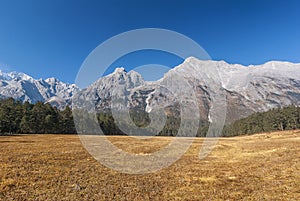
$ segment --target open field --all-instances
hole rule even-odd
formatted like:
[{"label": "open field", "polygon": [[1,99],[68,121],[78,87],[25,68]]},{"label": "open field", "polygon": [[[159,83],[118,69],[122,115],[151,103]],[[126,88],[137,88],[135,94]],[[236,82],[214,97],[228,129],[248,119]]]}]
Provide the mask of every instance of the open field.
[{"label": "open field", "polygon": [[[82,146],[77,135],[34,135],[12,136],[0,136],[0,200],[144,200],[300,200],[300,131],[288,131],[229,138],[221,138],[212,153],[205,159],[199,160],[198,155],[203,139],[197,138],[183,158],[167,168],[151,174],[139,175],[132,175],[116,172],[105,167],[92,158]],[[140,153],[152,152],[167,144],[171,138],[165,137],[157,137],[149,140],[138,141],[129,137],[109,137],[113,143],[129,152]]]}]

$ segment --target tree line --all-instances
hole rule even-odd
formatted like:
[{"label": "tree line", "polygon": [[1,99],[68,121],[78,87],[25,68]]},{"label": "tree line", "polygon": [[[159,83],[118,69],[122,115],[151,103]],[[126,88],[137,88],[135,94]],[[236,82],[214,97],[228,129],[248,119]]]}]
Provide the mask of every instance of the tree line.
[{"label": "tree line", "polygon": [[52,107],[49,103],[37,102],[34,104],[27,102],[22,103],[21,101],[14,100],[15,99],[11,98],[6,99],[0,99],[0,134],[43,134],[50,133],[57,134],[55,133],[69,134],[76,133],[76,131],[73,119],[72,112],[71,108],[67,106],[64,110],[59,110],[55,107]]},{"label": "tree line", "polygon": [[[148,126],[151,122],[150,118],[148,113],[143,110],[137,109],[133,109],[129,111],[129,118],[127,112],[119,112],[116,120],[110,109],[105,109],[107,110],[98,111],[95,119],[95,115],[81,110],[75,110],[73,114],[79,116],[75,118],[78,130],[81,133],[97,134],[100,132],[105,135],[142,135],[144,136],[156,134],[158,136],[162,135],[167,136],[175,136],[178,131],[180,123],[180,117],[171,116],[167,116],[165,124],[162,130],[158,132],[155,128],[161,127],[158,125],[153,125],[153,129],[144,130],[143,133],[140,133],[140,128],[144,128]],[[158,116],[156,117],[159,123],[163,122],[163,118]]]},{"label": "tree line", "polygon": [[[230,136],[234,136],[252,134],[265,132],[278,131],[291,130],[300,129],[300,107],[290,105],[290,106],[279,108],[275,108],[265,112],[258,112],[251,115],[245,118],[240,119],[230,124],[224,126],[222,133],[222,137]],[[103,132],[108,135],[114,133],[121,135],[123,135],[122,131],[118,127],[114,122],[114,119],[111,113],[107,112],[103,113],[99,113],[97,116],[98,121]],[[167,115],[165,124],[163,128],[157,135],[160,136],[176,136],[178,132],[181,123],[180,114],[174,115]],[[131,118],[134,122],[136,126],[143,127],[148,125],[150,120],[147,113],[142,111],[137,112],[133,111],[131,114]],[[205,137],[209,128],[210,123],[204,119],[200,119],[199,124],[198,130],[196,136],[199,137]],[[185,136],[190,136],[192,131],[193,130],[189,131],[188,128],[185,128],[186,133]],[[122,123],[125,125],[127,124],[126,120]]]},{"label": "tree line", "polygon": [[[0,134],[75,134],[77,133],[74,121],[73,115],[79,114],[79,118],[76,118],[76,123],[77,127],[82,133],[91,134],[95,134],[99,133],[99,127],[104,135],[128,135],[120,129],[116,123],[111,111],[110,110],[100,111],[97,112],[95,121],[94,115],[86,111],[76,109],[73,113],[71,108],[67,106],[64,110],[60,110],[52,106],[48,103],[38,102],[34,104],[27,102],[22,103],[21,101],[15,100],[11,97],[6,99],[0,99]],[[127,127],[127,130],[135,134],[139,127],[145,127],[150,124],[149,114],[143,110],[139,109],[134,109],[130,111],[130,119],[134,122],[134,126],[129,126],[128,118],[124,115],[123,121],[118,123],[123,127]],[[179,113],[175,115],[168,115],[163,129],[156,134],[159,136],[173,136],[177,135],[181,121]],[[208,122],[201,119],[197,136],[204,136],[208,127]],[[193,131],[187,131],[187,136],[189,136]],[[146,135],[149,133],[137,133],[140,135]],[[153,135],[150,131],[149,134]]]},{"label": "tree line", "polygon": [[300,129],[300,107],[292,105],[282,108],[271,109],[271,110],[261,113],[256,113],[249,116],[245,118],[238,120],[231,124],[224,127],[223,132],[223,136],[234,136],[248,134],[260,133],[264,132],[279,131],[287,130]]},{"label": "tree line", "polygon": [[[0,99],[0,134],[77,134],[76,130],[73,115],[71,108],[67,106],[64,110],[60,110],[52,106],[48,103],[38,102],[34,104],[27,102],[23,103],[12,98]],[[266,112],[253,114],[245,118],[236,121],[229,125],[225,125],[223,132],[223,136],[232,136],[282,130],[300,129],[300,107],[290,106],[282,108],[272,109]],[[76,123],[78,129],[84,131],[81,127],[89,128],[100,127],[104,135],[127,135],[117,125],[111,111],[98,111],[95,119],[92,114],[85,111],[76,110],[75,113],[80,115]],[[179,129],[181,120],[178,111],[171,115],[167,115],[165,124],[163,128],[157,135],[162,136],[176,136]],[[130,110],[130,116],[135,125],[127,128],[134,133],[135,129],[139,127],[146,127],[150,122],[149,114],[142,110]],[[201,119],[199,125],[198,131],[196,136],[201,137],[205,137],[210,123],[206,120]],[[128,118],[123,117],[124,121],[118,123],[124,127],[128,125]],[[97,133],[97,129],[88,129],[89,134]],[[92,122],[91,119],[96,122],[90,126],[85,126]],[[187,131],[186,136],[189,136],[193,131]],[[139,135],[147,135],[147,133],[142,133]]]}]

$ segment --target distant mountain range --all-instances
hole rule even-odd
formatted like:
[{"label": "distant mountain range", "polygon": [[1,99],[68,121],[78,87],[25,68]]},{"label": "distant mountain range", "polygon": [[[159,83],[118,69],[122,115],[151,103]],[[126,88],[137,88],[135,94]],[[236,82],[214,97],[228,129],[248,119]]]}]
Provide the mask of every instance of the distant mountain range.
[{"label": "distant mountain range", "polygon": [[75,84],[69,84],[62,82],[55,78],[49,78],[44,80],[42,79],[35,79],[28,75],[23,73],[13,72],[8,73],[0,71],[0,98],[6,98],[11,97],[15,99],[23,102],[27,101],[31,103],[34,103],[38,101],[48,102],[57,107],[62,108],[69,104],[71,104],[71,100],[74,94],[80,90]]},{"label": "distant mountain range", "polygon": [[[213,94],[216,93],[215,88],[211,87],[207,81],[207,75],[203,73],[203,69],[217,69],[218,76],[220,79],[220,86],[224,92],[227,100],[227,122],[231,122],[242,117],[248,116],[252,113],[266,111],[272,108],[277,108],[293,104],[300,106],[300,64],[296,64],[288,62],[273,61],[260,65],[243,66],[238,64],[229,64],[223,61],[201,60],[191,57],[186,59],[183,63],[169,71],[159,80],[152,82],[145,81],[140,74],[134,71],[127,72],[122,68],[117,68],[113,73],[101,78],[85,89],[81,90],[74,84],[66,84],[54,78],[36,80],[26,74],[13,72],[9,73],[0,72],[0,97],[12,97],[19,100],[32,102],[41,101],[48,102],[61,108],[67,105],[71,105],[72,97],[76,94],[83,100],[92,101],[98,110],[105,110],[110,108],[112,101],[112,91],[116,91],[116,87],[119,94],[123,94],[128,107],[141,109],[149,112],[156,107],[163,105],[177,107],[176,98],[170,91],[160,86],[175,74],[184,78],[194,90],[196,94],[200,116],[205,119],[209,119],[209,110],[212,104]],[[186,101],[193,101],[186,97]],[[190,111],[196,111],[193,107]],[[177,86],[175,81],[173,87]]]}]

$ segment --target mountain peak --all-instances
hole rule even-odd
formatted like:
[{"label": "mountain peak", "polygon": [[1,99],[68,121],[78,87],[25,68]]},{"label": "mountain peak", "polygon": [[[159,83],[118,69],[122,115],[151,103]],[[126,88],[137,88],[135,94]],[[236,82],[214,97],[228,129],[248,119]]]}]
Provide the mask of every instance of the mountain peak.
[{"label": "mountain peak", "polygon": [[32,80],[34,79],[30,76],[24,73],[19,73],[21,72],[12,71],[14,72],[6,72],[8,73],[2,72],[2,75],[8,79],[6,80],[14,80],[12,79],[19,80]]},{"label": "mountain peak", "polygon": [[124,73],[125,72],[126,74],[126,71],[124,67],[117,67],[114,71],[113,73]]},{"label": "mountain peak", "polygon": [[58,82],[60,81],[56,78],[53,77],[45,79],[46,82],[50,84],[53,84]]},{"label": "mountain peak", "polygon": [[191,56],[187,58],[183,61],[186,62],[190,62],[196,60],[200,60],[195,57]]},{"label": "mountain peak", "polygon": [[186,63],[190,63],[194,64],[192,63],[203,64],[212,64],[210,63],[219,64],[229,64],[226,61],[222,60],[203,60],[192,56],[187,58],[186,58],[183,63],[183,64]]}]

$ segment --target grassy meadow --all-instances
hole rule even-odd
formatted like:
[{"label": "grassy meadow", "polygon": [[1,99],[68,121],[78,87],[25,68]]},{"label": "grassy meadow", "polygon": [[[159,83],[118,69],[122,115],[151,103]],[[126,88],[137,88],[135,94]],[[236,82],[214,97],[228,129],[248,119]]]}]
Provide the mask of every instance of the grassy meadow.
[{"label": "grassy meadow", "polygon": [[[286,131],[282,132],[265,133],[248,136],[221,138],[215,148],[209,156],[202,160],[198,159],[199,150],[204,138],[197,138],[183,157],[171,166],[151,174],[135,175],[120,173],[105,167],[92,158],[82,145],[77,135],[30,135],[0,136],[0,200],[144,200],[300,200],[300,131]],[[167,145],[171,137],[155,137],[151,139],[141,140],[124,136],[110,136],[110,141],[120,148],[133,153],[149,153],[157,150]]]}]

